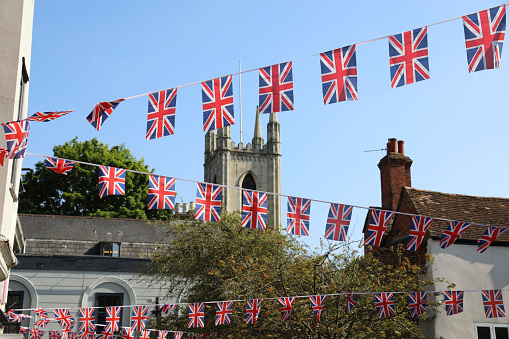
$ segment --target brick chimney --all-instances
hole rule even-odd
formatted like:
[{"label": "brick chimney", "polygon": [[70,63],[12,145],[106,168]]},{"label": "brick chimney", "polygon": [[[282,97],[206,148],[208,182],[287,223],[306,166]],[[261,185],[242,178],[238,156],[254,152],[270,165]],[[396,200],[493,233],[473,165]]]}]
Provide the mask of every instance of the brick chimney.
[{"label": "brick chimney", "polygon": [[378,165],[380,170],[381,180],[382,209],[396,210],[403,187],[411,187],[411,179],[410,168],[412,164],[412,160],[408,157],[404,155],[404,141],[391,138],[387,144],[387,155],[381,159]]}]

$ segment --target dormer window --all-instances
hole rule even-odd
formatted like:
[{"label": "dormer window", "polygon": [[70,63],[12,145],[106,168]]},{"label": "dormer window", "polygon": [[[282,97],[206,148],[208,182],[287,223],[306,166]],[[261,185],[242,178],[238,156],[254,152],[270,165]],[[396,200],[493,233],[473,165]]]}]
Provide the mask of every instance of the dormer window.
[{"label": "dormer window", "polygon": [[120,255],[120,243],[114,242],[102,242],[100,247],[100,252],[102,256],[117,257],[121,256]]}]

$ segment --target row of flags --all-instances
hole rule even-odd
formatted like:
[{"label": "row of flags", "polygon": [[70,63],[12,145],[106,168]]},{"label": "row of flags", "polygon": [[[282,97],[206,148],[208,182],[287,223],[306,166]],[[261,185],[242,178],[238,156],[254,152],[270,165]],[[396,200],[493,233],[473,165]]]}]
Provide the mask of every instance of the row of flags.
[{"label": "row of flags", "polygon": [[[33,328],[27,329],[31,339],[41,339],[44,332],[36,327],[44,327],[51,321],[57,321],[62,328],[62,331],[49,331],[49,339],[114,339],[121,329],[123,339],[134,339],[136,334],[138,339],[149,339],[151,330],[146,328],[146,322],[148,318],[148,306],[132,306],[131,321],[131,327],[120,327],[120,314],[121,306],[106,307],[106,323],[102,325],[96,324],[95,308],[79,308],[78,331],[73,331],[76,322],[68,309],[53,309],[55,318],[50,318],[44,309],[31,309],[38,318]],[[502,294],[502,290],[481,290],[481,295],[486,319],[506,317]],[[379,319],[396,315],[394,299],[395,292],[382,292],[380,293],[369,293],[374,295],[375,307]],[[444,298],[444,303],[447,316],[452,316],[464,311],[464,293],[470,291],[443,291],[433,293],[441,293]],[[418,317],[426,312],[426,306],[428,299],[428,292],[401,292],[408,294],[408,301],[410,317]],[[187,304],[188,310],[188,328],[205,328],[205,302],[197,302]],[[231,324],[234,301],[217,301],[216,305],[215,326]],[[264,299],[251,299],[246,301],[245,323],[249,325],[257,323]],[[277,298],[280,308],[282,322],[288,320],[292,313],[294,303],[297,297],[283,297]],[[311,307],[319,323],[328,295],[314,295],[308,296]],[[365,293],[345,293],[344,314],[351,314],[359,297],[368,295]],[[18,314],[11,310],[7,314],[10,321],[19,322],[26,318],[33,318],[25,314]],[[158,339],[166,339],[169,332],[174,332],[176,338],[181,338],[182,332],[158,330]],[[158,309],[166,315],[176,308],[176,304],[164,304]],[[96,334],[96,326],[103,326],[102,334]]]},{"label": "row of flags", "polygon": [[[506,26],[506,6],[502,5],[461,17],[463,21],[468,67],[469,72],[499,68]],[[430,71],[428,56],[428,30],[426,26],[388,37],[391,85],[394,88],[429,79]],[[320,53],[321,81],[324,105],[343,101],[358,100],[357,79],[356,44]],[[293,62],[289,61],[259,69],[259,113],[274,113],[294,110],[293,75]],[[203,128],[205,132],[235,124],[234,116],[232,74],[218,78],[201,82],[202,90],[203,120]],[[130,98],[148,95],[148,105],[146,135],[146,140],[156,139],[175,133],[175,122],[177,91],[178,87],[136,96]],[[97,103],[86,120],[98,131],[117,106],[126,99]],[[31,121],[48,122],[74,111],[37,112],[25,120],[27,124]]]}]

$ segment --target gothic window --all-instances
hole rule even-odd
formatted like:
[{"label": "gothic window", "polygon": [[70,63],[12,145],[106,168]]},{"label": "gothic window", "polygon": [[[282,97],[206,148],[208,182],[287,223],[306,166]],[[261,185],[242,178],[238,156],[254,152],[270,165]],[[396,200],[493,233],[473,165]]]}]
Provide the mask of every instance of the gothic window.
[{"label": "gothic window", "polygon": [[257,190],[256,183],[252,174],[250,173],[248,173],[244,178],[242,182],[242,188],[254,190]]}]

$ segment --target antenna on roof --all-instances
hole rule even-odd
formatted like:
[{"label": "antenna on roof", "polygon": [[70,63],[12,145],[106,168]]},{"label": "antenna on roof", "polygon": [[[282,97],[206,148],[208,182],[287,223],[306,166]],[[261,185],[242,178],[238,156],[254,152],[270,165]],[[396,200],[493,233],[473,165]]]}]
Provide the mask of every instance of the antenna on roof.
[{"label": "antenna on roof", "polygon": [[381,148],[383,149],[370,150],[366,150],[362,152],[374,152],[381,151],[385,151],[388,149],[386,148]]}]

